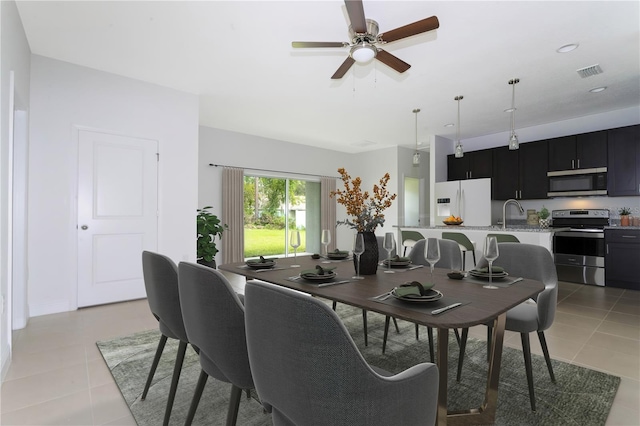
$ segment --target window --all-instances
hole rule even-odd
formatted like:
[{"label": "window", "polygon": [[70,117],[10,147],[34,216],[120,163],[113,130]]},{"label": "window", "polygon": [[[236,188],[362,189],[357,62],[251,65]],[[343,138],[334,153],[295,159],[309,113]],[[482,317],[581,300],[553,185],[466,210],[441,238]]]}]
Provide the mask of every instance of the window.
[{"label": "window", "polygon": [[298,253],[308,253],[319,252],[320,230],[320,181],[301,180],[278,177],[269,177],[254,175],[245,175],[244,180],[244,258],[252,258],[260,256],[286,256],[293,255],[293,248],[289,246],[289,231],[296,228],[300,230],[301,240],[301,246],[297,249]]}]

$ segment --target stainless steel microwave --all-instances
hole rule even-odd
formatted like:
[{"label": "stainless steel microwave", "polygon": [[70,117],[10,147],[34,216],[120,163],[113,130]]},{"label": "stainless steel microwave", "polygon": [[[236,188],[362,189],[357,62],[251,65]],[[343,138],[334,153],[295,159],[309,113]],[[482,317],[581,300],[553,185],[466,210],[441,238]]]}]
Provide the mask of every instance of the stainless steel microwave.
[{"label": "stainless steel microwave", "polygon": [[607,195],[607,167],[601,168],[581,169],[547,172],[548,180],[548,197],[567,196],[580,196]]}]

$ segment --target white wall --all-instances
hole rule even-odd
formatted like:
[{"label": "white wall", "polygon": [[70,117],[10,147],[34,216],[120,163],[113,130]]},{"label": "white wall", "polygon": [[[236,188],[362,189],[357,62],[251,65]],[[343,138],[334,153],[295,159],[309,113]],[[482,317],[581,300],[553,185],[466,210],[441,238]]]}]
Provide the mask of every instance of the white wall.
[{"label": "white wall", "polygon": [[[16,6],[14,1],[0,1],[0,100],[0,250],[0,292],[2,296],[2,302],[0,318],[0,359],[1,375],[3,379],[8,369],[11,353],[11,323],[10,318],[11,308],[11,270],[8,262],[11,258],[10,247],[11,242],[8,237],[11,216],[10,212],[11,204],[9,199],[10,193],[8,183],[10,179],[9,174],[11,170],[9,153],[12,142],[10,134],[10,121],[11,114],[9,100],[14,99],[14,106],[22,110],[27,111],[29,107],[29,83],[30,51]],[[12,70],[14,78],[14,94],[10,93],[9,80]],[[24,167],[20,163],[17,168]]]},{"label": "white wall", "polygon": [[195,216],[197,205],[197,171],[194,166],[198,160],[198,100],[197,96],[39,56],[32,55],[29,187],[29,308],[32,316],[77,309],[76,192],[77,142],[72,139],[73,129],[77,126],[159,141],[160,160],[159,167],[159,198],[158,251],[177,261],[184,260],[195,261]]}]

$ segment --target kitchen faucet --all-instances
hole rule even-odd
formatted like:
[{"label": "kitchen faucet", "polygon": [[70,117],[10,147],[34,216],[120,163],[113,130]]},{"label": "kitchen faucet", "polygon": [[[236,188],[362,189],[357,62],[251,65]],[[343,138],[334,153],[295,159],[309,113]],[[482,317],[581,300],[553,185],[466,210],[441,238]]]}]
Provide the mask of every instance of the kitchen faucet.
[{"label": "kitchen faucet", "polygon": [[506,228],[506,208],[507,204],[511,203],[515,203],[517,206],[519,210],[521,215],[524,214],[524,210],[520,203],[515,199],[509,199],[504,202],[502,210],[502,229],[505,230]]}]

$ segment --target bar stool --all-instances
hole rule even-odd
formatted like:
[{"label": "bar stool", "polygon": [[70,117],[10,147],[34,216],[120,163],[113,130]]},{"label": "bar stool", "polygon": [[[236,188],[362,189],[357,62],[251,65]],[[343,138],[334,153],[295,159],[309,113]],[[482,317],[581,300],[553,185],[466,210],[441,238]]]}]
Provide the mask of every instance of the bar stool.
[{"label": "bar stool", "polygon": [[422,234],[416,231],[401,230],[402,242],[402,246],[404,247],[403,256],[407,256],[406,255],[407,248],[413,248],[416,242],[425,238]]},{"label": "bar stool", "polygon": [[469,240],[469,239],[465,234],[456,232],[442,232],[442,239],[452,240],[458,243],[462,254],[462,266],[463,270],[466,270],[466,252],[469,251],[473,254],[473,262],[474,268],[476,265],[475,246],[476,248],[475,242]]},{"label": "bar stool", "polygon": [[496,237],[497,242],[500,243],[507,242],[511,242],[520,243],[519,239],[513,235],[509,234],[487,234],[487,237]]}]

